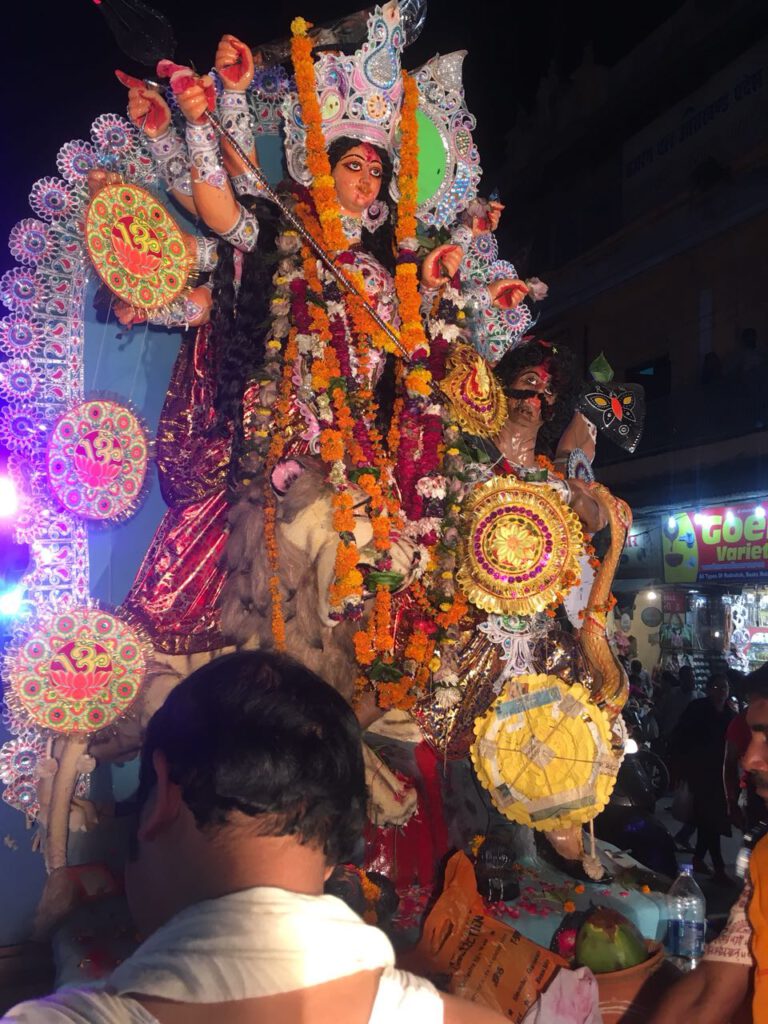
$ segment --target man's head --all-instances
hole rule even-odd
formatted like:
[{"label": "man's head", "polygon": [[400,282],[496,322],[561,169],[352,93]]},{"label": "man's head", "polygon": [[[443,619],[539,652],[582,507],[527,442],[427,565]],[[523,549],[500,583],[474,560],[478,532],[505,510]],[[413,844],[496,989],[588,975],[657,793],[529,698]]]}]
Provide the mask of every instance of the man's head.
[{"label": "man's head", "polygon": [[707,696],[719,712],[722,711],[729,697],[729,686],[727,678],[724,674],[713,674],[709,679],[707,684],[706,691]]},{"label": "man's head", "polygon": [[[130,901],[139,925],[154,925],[195,898],[259,884],[280,884],[280,872],[295,862],[297,874],[309,866],[314,877],[327,866],[349,858],[361,834],[365,816],[366,795],[359,726],[350,708],[340,695],[304,666],[288,657],[261,651],[224,656],[197,670],[174,689],[150,721],[142,753],[138,798],[139,816],[136,856],[127,873]],[[208,885],[202,876],[208,871],[220,876]]]},{"label": "man's head", "polygon": [[638,675],[642,672],[642,664],[639,659],[633,659],[630,664],[630,669],[631,673]]},{"label": "man's head", "polygon": [[685,693],[692,693],[695,688],[695,678],[692,667],[685,665],[680,668],[678,675],[678,680],[681,690]]},{"label": "man's head", "polygon": [[751,774],[758,795],[768,804],[768,662],[746,677],[744,681],[744,694],[748,703],[746,720],[751,732],[751,742],[742,760],[743,768]]}]

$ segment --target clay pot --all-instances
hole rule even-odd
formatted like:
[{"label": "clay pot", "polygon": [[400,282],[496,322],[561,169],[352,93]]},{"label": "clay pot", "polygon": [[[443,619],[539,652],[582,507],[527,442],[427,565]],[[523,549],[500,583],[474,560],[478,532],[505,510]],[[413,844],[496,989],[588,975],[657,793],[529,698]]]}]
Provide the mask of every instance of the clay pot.
[{"label": "clay pot", "polygon": [[603,1024],[642,1024],[650,1018],[667,988],[680,975],[673,969],[664,969],[664,949],[660,943],[648,940],[646,944],[649,956],[647,960],[633,967],[617,971],[596,974]]}]

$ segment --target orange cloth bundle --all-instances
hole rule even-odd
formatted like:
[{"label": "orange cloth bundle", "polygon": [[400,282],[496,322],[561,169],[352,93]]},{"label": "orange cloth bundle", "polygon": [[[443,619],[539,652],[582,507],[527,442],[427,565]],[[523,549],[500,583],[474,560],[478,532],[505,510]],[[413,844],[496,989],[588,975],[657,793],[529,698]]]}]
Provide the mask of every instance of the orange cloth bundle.
[{"label": "orange cloth bundle", "polygon": [[511,1021],[518,1024],[548,985],[559,968],[567,965],[565,960],[527,939],[511,927],[486,915],[482,899],[477,891],[474,869],[467,856],[460,851],[450,859],[446,868],[444,889],[426,920],[417,952],[421,968],[431,973],[448,974],[452,993],[500,1011]]}]

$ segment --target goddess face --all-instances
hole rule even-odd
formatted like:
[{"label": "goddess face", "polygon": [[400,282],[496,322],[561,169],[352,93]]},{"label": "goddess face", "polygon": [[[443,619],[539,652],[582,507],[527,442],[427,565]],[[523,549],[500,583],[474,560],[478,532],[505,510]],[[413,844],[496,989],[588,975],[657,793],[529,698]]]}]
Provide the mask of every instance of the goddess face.
[{"label": "goddess face", "polygon": [[374,147],[366,143],[359,143],[350,148],[337,162],[332,170],[337,194],[342,213],[359,218],[378,196],[381,187],[383,171],[382,162]]}]

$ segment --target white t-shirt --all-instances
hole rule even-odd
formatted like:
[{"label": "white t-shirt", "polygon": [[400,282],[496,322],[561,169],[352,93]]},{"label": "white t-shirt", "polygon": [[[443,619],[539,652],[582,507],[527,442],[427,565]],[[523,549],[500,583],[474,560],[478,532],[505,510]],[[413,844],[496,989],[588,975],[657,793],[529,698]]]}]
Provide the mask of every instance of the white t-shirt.
[{"label": "white t-shirt", "polygon": [[134,997],[155,997],[198,1004],[228,1002],[280,994],[329,982],[366,970],[383,970],[369,1023],[443,1024],[443,1001],[431,983],[394,968],[394,950],[382,931],[366,924],[340,900],[332,896],[307,896],[262,886],[187,907],[156,932],[98,988],[87,990],[70,989],[14,1007],[2,1020],[28,1024],[155,1024],[156,1020]]}]

